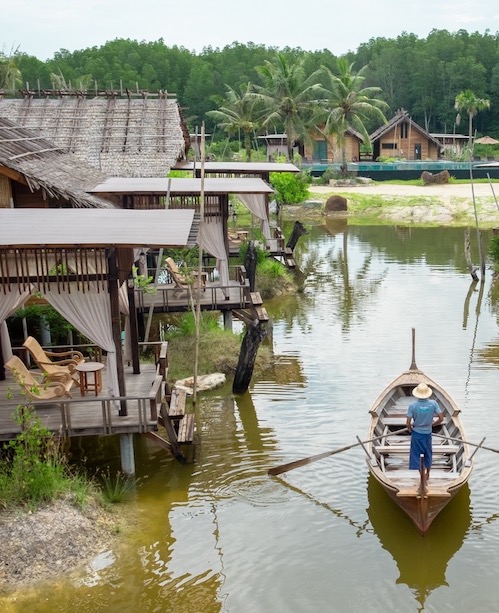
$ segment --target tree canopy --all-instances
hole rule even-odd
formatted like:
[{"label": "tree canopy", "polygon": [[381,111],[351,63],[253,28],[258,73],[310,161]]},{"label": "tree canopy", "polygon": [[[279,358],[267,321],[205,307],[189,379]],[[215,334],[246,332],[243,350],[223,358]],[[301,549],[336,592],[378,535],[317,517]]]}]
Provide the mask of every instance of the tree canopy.
[{"label": "tree canopy", "polygon": [[[432,133],[452,133],[455,129],[456,114],[455,101],[459,93],[470,89],[478,99],[493,101],[490,106],[473,117],[476,132],[499,136],[499,105],[493,103],[499,94],[499,34],[460,31],[433,30],[425,39],[406,32],[395,38],[372,38],[340,59],[327,50],[309,51],[298,48],[278,48],[236,42],[223,48],[206,48],[197,54],[183,47],[168,47],[162,39],[149,42],[118,38],[99,47],[91,47],[72,52],[62,49],[44,62],[19,50],[0,57],[0,73],[4,75],[0,86],[7,92],[27,86],[32,90],[52,88],[53,75],[58,75],[60,81],[78,89],[80,83],[90,83],[97,89],[163,90],[176,94],[191,129],[205,121],[207,132],[217,135],[217,120],[207,112],[218,109],[220,99],[229,87],[236,93],[249,83],[263,87],[270,103],[272,87],[277,94],[277,77],[280,72],[308,87],[311,75],[324,65],[337,77],[339,62],[344,58],[349,65],[364,67],[362,88],[378,87],[382,91],[374,97],[385,102],[389,109],[385,114],[390,117],[400,108],[407,110],[413,120]],[[299,133],[303,109],[292,118],[281,109],[280,128]],[[378,119],[366,119],[365,126],[369,133],[379,126]],[[297,103],[303,107],[310,90]],[[296,99],[296,90],[288,97]]]}]

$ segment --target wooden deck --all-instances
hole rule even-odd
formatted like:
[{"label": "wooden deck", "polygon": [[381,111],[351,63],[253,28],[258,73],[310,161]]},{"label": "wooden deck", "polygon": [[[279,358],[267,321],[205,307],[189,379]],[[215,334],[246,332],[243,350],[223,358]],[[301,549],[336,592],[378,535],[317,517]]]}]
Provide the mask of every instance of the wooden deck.
[{"label": "wooden deck", "polygon": [[[82,397],[77,383],[72,389],[73,399],[64,398],[57,402],[52,401],[40,402],[32,400],[29,404],[33,407],[42,424],[49,428],[50,432],[59,433],[64,437],[78,436],[152,432],[157,429],[157,414],[160,410],[161,390],[151,391],[156,377],[156,365],[152,364],[141,364],[141,374],[133,374],[131,367],[125,366],[125,378],[127,394],[125,398],[128,416],[119,416],[120,398],[110,397],[106,367],[103,372],[103,389],[97,396],[92,392]],[[21,394],[19,386],[9,373],[5,380],[0,382],[0,441],[10,440],[20,433],[20,426],[15,421],[13,415],[17,406],[27,404],[26,397]]]}]

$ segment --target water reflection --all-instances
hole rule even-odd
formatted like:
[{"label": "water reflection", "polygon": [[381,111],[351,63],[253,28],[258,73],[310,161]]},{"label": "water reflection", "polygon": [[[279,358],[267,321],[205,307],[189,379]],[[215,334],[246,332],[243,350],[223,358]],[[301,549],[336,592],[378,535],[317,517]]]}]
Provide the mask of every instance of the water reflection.
[{"label": "water reflection", "polygon": [[398,567],[399,577],[396,584],[405,584],[411,589],[418,604],[418,610],[423,612],[426,600],[432,591],[443,585],[447,585],[446,572],[449,562],[463,544],[465,536],[471,525],[469,485],[464,486],[445,509],[437,516],[429,532],[423,537],[415,530],[407,516],[395,505],[388,500],[386,493],[376,480],[369,474],[368,485],[368,503],[367,513],[375,533],[384,549],[390,553]]}]

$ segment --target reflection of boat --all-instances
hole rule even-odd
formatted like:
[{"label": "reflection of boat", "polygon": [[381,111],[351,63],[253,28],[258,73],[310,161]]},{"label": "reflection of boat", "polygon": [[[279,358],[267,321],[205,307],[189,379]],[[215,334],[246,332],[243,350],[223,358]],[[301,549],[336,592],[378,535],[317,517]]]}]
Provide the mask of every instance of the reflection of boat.
[{"label": "reflection of boat", "polygon": [[[468,480],[472,469],[472,460],[468,445],[463,442],[464,435],[459,415],[460,411],[452,398],[438,385],[417,368],[414,355],[414,330],[411,367],[389,384],[376,400],[370,410],[372,418],[369,431],[368,439],[379,438],[365,445],[369,455],[368,464],[369,470],[389,495],[410,517],[421,533],[425,533],[438,514]],[[386,437],[380,438],[406,425],[407,406],[416,399],[411,395],[414,387],[421,383],[425,383],[433,389],[432,399],[437,400],[444,415],[444,421],[434,429],[433,448],[433,463],[429,480],[425,483],[424,470],[408,470],[410,437],[406,431]]]},{"label": "reflection of boat", "polygon": [[423,538],[411,528],[406,517],[398,511],[395,506],[386,504],[386,494],[371,474],[368,481],[368,498],[369,504],[367,512],[371,525],[383,548],[390,553],[398,567],[399,575],[396,584],[406,584],[414,593],[416,599],[423,609],[426,599],[433,590],[446,584],[446,571],[448,563],[461,547],[471,522],[469,496],[469,489],[467,485],[460,489],[453,502],[436,519],[432,530]]}]

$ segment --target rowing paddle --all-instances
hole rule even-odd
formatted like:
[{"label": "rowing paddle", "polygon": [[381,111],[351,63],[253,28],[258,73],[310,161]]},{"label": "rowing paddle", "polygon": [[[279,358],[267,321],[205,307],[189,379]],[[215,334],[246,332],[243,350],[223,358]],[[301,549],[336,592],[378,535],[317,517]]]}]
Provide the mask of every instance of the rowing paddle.
[{"label": "rowing paddle", "polygon": [[443,439],[458,442],[465,444],[482,449],[494,452],[499,454],[499,449],[493,448],[481,444],[474,443],[460,439],[461,438],[452,437],[448,437],[446,436],[433,433],[433,436]]},{"label": "rowing paddle", "polygon": [[268,470],[268,475],[275,476],[314,462],[327,457],[346,451],[355,447],[385,438],[390,436],[397,435],[406,431],[407,431],[407,427],[378,437],[377,437],[364,441],[360,441],[356,443],[330,451],[325,452],[299,460],[288,463],[272,468]]}]

